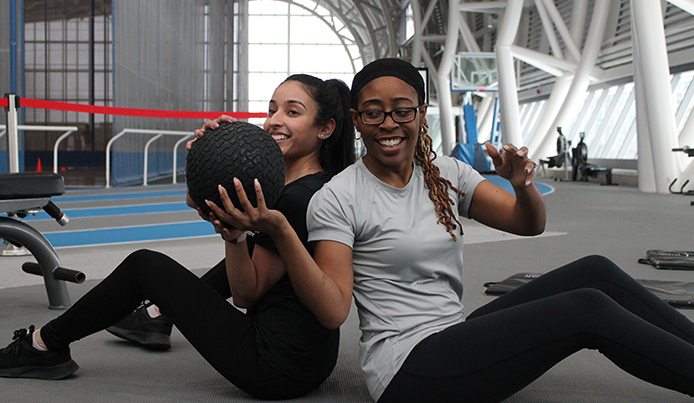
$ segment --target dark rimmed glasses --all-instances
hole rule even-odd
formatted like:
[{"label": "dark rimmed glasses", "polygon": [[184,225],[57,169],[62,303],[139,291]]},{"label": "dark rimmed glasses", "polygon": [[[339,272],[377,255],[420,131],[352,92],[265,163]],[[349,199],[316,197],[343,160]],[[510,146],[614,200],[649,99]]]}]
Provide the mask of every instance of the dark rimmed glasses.
[{"label": "dark rimmed glasses", "polygon": [[385,120],[386,116],[390,116],[395,123],[409,123],[415,119],[419,106],[417,107],[409,107],[397,108],[391,111],[386,112],[386,111],[374,109],[370,109],[363,111],[359,111],[358,114],[362,122],[367,125],[381,125]]}]

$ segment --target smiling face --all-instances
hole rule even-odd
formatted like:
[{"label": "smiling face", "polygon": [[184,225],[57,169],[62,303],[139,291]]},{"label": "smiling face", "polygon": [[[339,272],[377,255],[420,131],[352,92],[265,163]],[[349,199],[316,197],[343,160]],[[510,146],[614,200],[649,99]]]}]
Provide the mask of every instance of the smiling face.
[{"label": "smiling face", "polygon": [[317,106],[301,84],[295,81],[286,81],[276,89],[269,103],[268,116],[263,127],[277,142],[282,151],[288,171],[298,163],[312,163],[313,160],[318,161],[318,156],[323,139],[332,134],[329,125],[315,125]]},{"label": "smiling face", "polygon": [[414,120],[407,123],[396,123],[391,116],[386,116],[383,123],[376,125],[370,125],[364,124],[357,112],[372,110],[378,110],[387,112],[400,108],[410,108],[419,106],[417,93],[415,89],[398,78],[390,76],[384,76],[375,79],[366,85],[359,94],[357,107],[359,111],[351,110],[353,122],[361,133],[367,152],[363,159],[366,166],[373,174],[382,179],[394,173],[408,179],[412,172],[412,164],[418,139],[421,120],[426,112],[426,104],[420,107]]}]

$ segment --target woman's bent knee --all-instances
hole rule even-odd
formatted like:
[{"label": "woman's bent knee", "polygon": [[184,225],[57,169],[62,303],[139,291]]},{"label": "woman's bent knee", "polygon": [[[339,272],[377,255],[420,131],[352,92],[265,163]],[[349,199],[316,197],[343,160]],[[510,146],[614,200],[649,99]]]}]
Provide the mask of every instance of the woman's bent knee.
[{"label": "woman's bent knee", "polygon": [[164,270],[172,266],[173,259],[162,253],[146,249],[140,249],[130,254],[116,269],[116,271],[125,272],[131,275],[140,275],[143,273],[154,272]]}]

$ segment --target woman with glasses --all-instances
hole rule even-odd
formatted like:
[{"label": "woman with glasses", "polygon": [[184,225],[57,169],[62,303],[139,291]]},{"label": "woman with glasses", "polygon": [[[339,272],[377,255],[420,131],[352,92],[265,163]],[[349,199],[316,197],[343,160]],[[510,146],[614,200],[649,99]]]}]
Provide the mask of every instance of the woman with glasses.
[{"label": "woman with glasses", "polygon": [[326,327],[338,328],[348,315],[353,295],[361,318],[360,360],[372,398],[380,402],[493,402],[502,400],[520,390],[564,358],[583,348],[596,349],[623,369],[643,380],[694,396],[694,324],[603,257],[589,256],[553,271],[481,307],[465,318],[462,303],[463,242],[458,214],[494,228],[521,235],[535,235],[544,232],[545,210],[543,198],[533,183],[535,164],[528,159],[526,147],[504,146],[502,154],[487,144],[498,175],[510,181],[516,194],[511,194],[486,181],[468,165],[448,157],[435,158],[427,131],[423,80],[411,64],[395,59],[380,59],[366,66],[355,76],[352,86],[352,118],[368,150],[364,157],[328,182],[310,201],[308,216],[309,241],[315,242],[314,260],[299,250],[297,238],[289,235],[282,216],[260,204],[254,209],[238,186],[246,214],[234,209],[228,198],[223,199],[228,214],[217,210],[223,220],[237,228],[256,229],[271,233],[287,253],[282,255],[298,296]]}]

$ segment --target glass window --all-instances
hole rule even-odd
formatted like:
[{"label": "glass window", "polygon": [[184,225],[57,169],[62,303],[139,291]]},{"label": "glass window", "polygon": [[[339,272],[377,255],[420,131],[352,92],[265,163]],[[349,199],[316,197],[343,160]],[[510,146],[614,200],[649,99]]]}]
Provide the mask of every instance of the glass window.
[{"label": "glass window", "polygon": [[289,37],[288,32],[288,25],[289,21],[286,15],[282,16],[270,15],[249,15],[248,30],[249,43],[265,43],[269,44],[280,43],[287,43]]},{"label": "glass window", "polygon": [[[358,49],[354,40],[341,22],[334,18],[330,18],[330,12],[316,2],[308,0],[303,0],[290,3],[276,1],[249,1],[249,112],[267,112],[267,104],[275,88],[289,75],[297,73],[312,74],[324,79],[331,78],[340,78],[349,85],[356,70],[362,67]],[[350,57],[355,58],[354,69]],[[339,31],[341,38],[334,32]]]},{"label": "glass window", "polygon": [[270,44],[266,44],[260,45],[257,44],[253,45],[249,45],[249,72],[266,72],[270,73],[279,72],[286,72],[288,67],[287,63],[288,57],[288,45]]},{"label": "glass window", "polygon": [[[309,15],[305,16],[293,16],[291,20],[290,33],[292,44],[340,44],[340,40],[335,34],[330,27],[325,24],[322,20],[314,16]],[[292,10],[296,9],[294,6]]]}]

